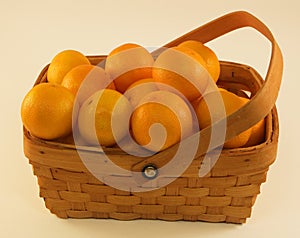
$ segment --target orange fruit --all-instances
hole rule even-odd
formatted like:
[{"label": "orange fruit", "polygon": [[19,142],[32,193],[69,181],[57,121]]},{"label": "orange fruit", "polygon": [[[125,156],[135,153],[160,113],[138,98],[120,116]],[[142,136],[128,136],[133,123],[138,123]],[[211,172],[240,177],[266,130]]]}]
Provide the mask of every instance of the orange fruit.
[{"label": "orange fruit", "polygon": [[102,89],[93,94],[90,98],[87,99],[81,107],[79,112],[78,119],[78,124],[79,132],[86,142],[90,144],[95,145],[99,144],[105,146],[111,146],[113,145],[127,135],[129,131],[129,122],[132,109],[131,105],[127,98],[117,91],[110,89]]},{"label": "orange fruit", "polygon": [[51,83],[41,83],[31,89],[25,97],[22,103],[21,110],[21,115],[23,124],[28,131],[33,135],[40,138],[50,140],[65,136],[72,132],[72,118],[73,108],[77,110],[74,106],[74,95],[70,91],[63,87],[63,86]]},{"label": "orange fruit", "polygon": [[218,79],[220,74],[220,63],[214,51],[208,47],[202,44],[201,42],[193,40],[187,40],[189,41],[185,41],[178,45],[180,47],[187,47],[193,50],[202,56],[202,57],[206,63],[208,72],[209,72],[214,82],[217,82]]},{"label": "orange fruit", "polygon": [[143,47],[137,44],[129,43],[120,46],[111,51],[106,58],[105,67],[106,72],[108,72],[115,83],[116,89],[122,93],[124,93],[129,86],[136,81],[144,78],[148,78],[152,77],[152,66],[154,61],[152,55]]},{"label": "orange fruit", "polygon": [[251,128],[251,134],[247,142],[244,146],[244,147],[248,147],[256,145],[258,145],[264,141],[265,137],[265,120],[263,119],[260,121]]},{"label": "orange fruit", "polygon": [[80,106],[84,101],[94,93],[99,90],[106,88],[115,89],[113,81],[110,84],[110,79],[103,69],[97,66],[91,65],[79,65],[70,70],[65,76],[62,81],[61,85],[65,87],[71,91],[77,98],[76,98]]},{"label": "orange fruit", "polygon": [[[258,122],[258,123],[251,127],[251,133],[249,138],[247,142],[244,146],[244,147],[248,147],[252,146],[257,145],[263,142],[265,138],[265,119],[263,119]],[[249,99],[241,97],[243,99],[246,104],[249,100]]]},{"label": "orange fruit", "polygon": [[192,115],[188,106],[182,98],[175,94],[167,91],[156,91],[151,93],[150,93],[143,97],[138,106],[134,111],[131,118],[131,122],[132,134],[137,143],[152,151],[156,152],[167,148],[179,142],[183,138],[190,135],[193,129]]},{"label": "orange fruit", "polygon": [[156,82],[161,83],[157,85],[161,89],[171,91],[175,93],[178,92],[191,102],[202,95],[205,90],[208,83],[209,75],[206,69],[206,64],[202,57],[197,53],[189,48],[183,47],[173,47],[168,49],[167,49],[160,54],[155,61],[153,67],[153,78]]},{"label": "orange fruit", "polygon": [[151,92],[159,90],[153,79],[154,78],[145,78],[147,79],[142,79],[137,81],[129,86],[129,87],[124,94],[128,99],[134,108],[138,105],[139,101],[146,95]]},{"label": "orange fruit", "polygon": [[[194,104],[194,108],[198,119],[200,129],[202,129],[210,125],[211,125],[211,118],[213,117],[215,121],[219,120],[231,114],[243,106],[246,102],[242,99],[236,95],[223,89],[219,90],[219,92],[224,105],[218,104],[217,97],[217,92],[213,92],[203,95],[202,99],[197,102],[199,103]],[[250,137],[251,132],[251,128],[246,130],[230,140],[224,143],[224,148],[236,148],[244,146],[247,142]],[[225,111],[226,115],[222,114],[222,108],[220,108],[224,106]],[[207,106],[210,105],[210,108]]]},{"label": "orange fruit", "polygon": [[62,81],[65,75],[73,68],[79,65],[89,65],[90,63],[88,59],[81,53],[77,51],[73,50],[64,50],[56,55],[52,60],[49,66],[47,73],[47,78],[48,82],[59,84],[61,84]]}]

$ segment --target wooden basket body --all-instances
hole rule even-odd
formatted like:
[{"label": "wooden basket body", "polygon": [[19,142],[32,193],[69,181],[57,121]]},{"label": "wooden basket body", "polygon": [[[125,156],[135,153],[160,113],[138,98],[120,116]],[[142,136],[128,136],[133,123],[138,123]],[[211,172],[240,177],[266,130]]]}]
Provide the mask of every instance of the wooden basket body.
[{"label": "wooden basket body", "polygon": [[[278,119],[275,106],[265,119],[266,123],[266,130],[265,141],[259,145],[246,148],[230,149],[224,149],[216,163],[209,174],[201,178],[197,175],[204,156],[195,158],[184,173],[173,182],[163,187],[159,186],[165,178],[159,178],[154,186],[159,187],[153,191],[143,192],[136,192],[122,191],[109,186],[95,178],[84,165],[74,145],[61,142],[49,142],[32,137],[29,132],[24,129],[24,152],[33,168],[34,173],[37,177],[40,190],[40,196],[44,199],[46,207],[53,213],[62,218],[109,218],[122,220],[143,219],[158,219],[170,221],[184,220],[191,221],[225,222],[232,223],[244,223],[251,213],[252,207],[260,190],[261,184],[266,181],[266,176],[270,165],[275,161],[277,149],[278,135]],[[218,84],[223,87],[238,94],[244,91],[249,91],[253,96],[258,91],[262,84],[262,78],[250,67],[235,63],[221,62],[221,75]],[[128,155],[117,148],[109,149],[110,157],[114,162],[129,170],[142,159]],[[47,66],[41,73],[36,83],[46,81]],[[103,57],[89,57],[92,63],[97,64]],[[104,179],[116,179],[122,175],[112,174]],[[96,152],[85,148],[87,154]]]}]

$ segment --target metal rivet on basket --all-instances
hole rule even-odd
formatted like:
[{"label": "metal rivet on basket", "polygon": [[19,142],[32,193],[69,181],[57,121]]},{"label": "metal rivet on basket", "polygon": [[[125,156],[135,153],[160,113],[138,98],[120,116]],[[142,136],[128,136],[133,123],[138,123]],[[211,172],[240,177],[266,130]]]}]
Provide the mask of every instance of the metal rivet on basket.
[{"label": "metal rivet on basket", "polygon": [[150,179],[154,179],[156,176],[157,178],[158,172],[157,168],[153,165],[146,165],[143,170],[143,174],[146,178]]}]

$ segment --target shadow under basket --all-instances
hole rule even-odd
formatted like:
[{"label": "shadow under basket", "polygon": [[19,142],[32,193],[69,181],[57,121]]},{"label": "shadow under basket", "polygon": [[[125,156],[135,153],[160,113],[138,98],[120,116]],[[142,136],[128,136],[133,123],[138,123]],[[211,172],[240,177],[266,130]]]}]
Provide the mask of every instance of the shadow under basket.
[{"label": "shadow under basket", "polygon": [[[78,149],[84,151],[87,155],[94,156],[103,152],[95,152],[92,147],[84,146],[78,148],[70,142],[58,141],[48,141],[33,137],[24,127],[24,152],[33,168],[34,173],[37,177],[40,190],[40,196],[44,199],[46,207],[60,218],[98,218],[123,220],[146,219],[153,219],[171,221],[183,220],[188,221],[222,222],[233,223],[245,223],[246,219],[250,217],[252,208],[259,193],[262,183],[266,181],[267,173],[270,166],[276,159],[278,140],[278,118],[275,105],[265,118],[265,139],[260,144],[245,148],[223,149],[216,163],[205,177],[199,177],[199,169],[204,158],[205,154],[195,157],[184,172],[172,182],[162,187],[166,178],[161,175],[152,180],[152,185],[155,189],[150,191],[140,192],[124,191],[110,186],[104,182],[122,178],[122,174],[109,174],[101,181],[92,175],[83,162],[78,153]],[[237,94],[243,94],[247,92],[251,93],[251,98],[259,92],[264,82],[259,74],[249,66],[228,62],[221,62],[221,74],[217,84]],[[117,148],[104,148],[103,153],[109,154],[109,158],[116,164],[130,171],[138,164],[144,165],[145,159],[132,156]],[[37,79],[36,84],[46,81],[47,65]],[[106,57],[102,56],[94,56],[89,58],[92,64],[96,65]],[[193,31],[188,37],[179,38],[179,42],[191,38],[198,39]],[[230,20],[238,14],[249,17],[245,12],[232,13]],[[210,38],[201,40],[207,42]],[[198,30],[203,35],[201,31],[205,27]]]}]

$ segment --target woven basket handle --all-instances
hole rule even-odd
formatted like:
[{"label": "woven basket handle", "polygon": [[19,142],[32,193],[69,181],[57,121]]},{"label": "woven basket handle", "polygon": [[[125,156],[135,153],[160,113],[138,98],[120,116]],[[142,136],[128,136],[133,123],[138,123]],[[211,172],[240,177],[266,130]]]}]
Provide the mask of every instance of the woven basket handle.
[{"label": "woven basket handle", "polygon": [[[249,13],[243,11],[239,11],[225,15],[206,24],[172,41],[163,47],[172,47],[177,45],[186,40],[197,40],[203,43],[205,43],[234,30],[245,27],[251,27],[257,30],[271,42],[272,46],[272,52],[267,74],[264,83],[254,97],[252,97],[250,101],[241,108],[227,117],[227,128],[225,141],[229,140],[253,126],[267,115],[275,105],[281,82],[283,67],[283,60],[281,51],[271,32],[265,24]],[[177,151],[178,145],[177,144],[169,148],[144,160],[144,161],[133,166],[133,171],[139,171],[149,164],[153,164],[160,167],[168,162],[173,154]],[[212,126],[210,126],[193,135],[186,140],[191,139],[195,136],[200,136],[201,140],[198,147],[195,157],[196,158],[207,152],[211,131]],[[218,123],[225,123],[223,122],[216,122],[216,127]],[[216,145],[215,148],[221,145]]]}]

